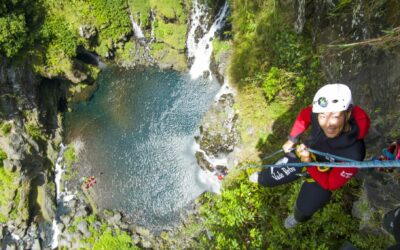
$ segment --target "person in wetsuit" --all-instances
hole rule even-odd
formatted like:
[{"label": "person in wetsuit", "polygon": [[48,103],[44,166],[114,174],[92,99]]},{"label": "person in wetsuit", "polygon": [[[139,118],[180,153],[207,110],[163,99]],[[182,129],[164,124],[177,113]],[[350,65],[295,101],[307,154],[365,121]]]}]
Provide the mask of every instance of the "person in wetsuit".
[{"label": "person in wetsuit", "polygon": [[[354,106],[350,89],[344,84],[335,83],[323,86],[314,96],[312,105],[303,109],[298,116],[291,130],[288,140],[283,146],[286,155],[275,164],[279,165],[291,162],[331,162],[335,160],[312,154],[306,149],[309,148],[362,162],[365,156],[365,145],[363,139],[367,133],[370,125],[370,120],[365,111],[358,106]],[[330,199],[333,190],[340,188],[356,174],[358,168],[344,168],[338,167],[332,168],[312,166],[303,169],[286,166],[287,167],[273,167],[265,169],[250,176],[250,181],[258,183],[266,187],[272,187],[291,182],[306,174],[310,177],[303,183],[295,204],[294,211],[285,221],[285,228],[293,227],[299,222],[304,222],[310,219],[314,213],[323,207]],[[310,137],[293,150],[293,146],[297,143],[299,136],[307,130],[311,125],[311,133]]]}]

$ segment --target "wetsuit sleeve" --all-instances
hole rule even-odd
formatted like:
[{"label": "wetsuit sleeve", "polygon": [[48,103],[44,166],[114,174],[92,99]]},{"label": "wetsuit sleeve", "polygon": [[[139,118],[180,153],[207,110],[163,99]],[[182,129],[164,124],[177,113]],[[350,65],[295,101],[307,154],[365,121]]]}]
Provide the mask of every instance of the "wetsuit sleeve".
[{"label": "wetsuit sleeve", "polygon": [[291,131],[289,135],[289,140],[291,140],[293,142],[297,142],[299,134],[300,135],[301,134],[309,127],[311,123],[311,119],[312,107],[310,106],[308,107],[303,109],[297,117],[292,127]]},{"label": "wetsuit sleeve", "polygon": [[368,132],[370,125],[370,119],[366,112],[358,106],[354,106],[353,110],[352,111],[352,116],[356,122],[357,125],[359,129],[359,134],[357,138],[358,139],[363,139],[366,135]]},{"label": "wetsuit sleeve", "polygon": [[340,188],[356,174],[358,170],[357,168],[343,168],[337,167],[332,169],[328,172],[320,172],[317,167],[313,166],[314,167],[309,167],[308,166],[307,171],[315,181],[321,185],[324,189],[329,190],[334,190]]}]

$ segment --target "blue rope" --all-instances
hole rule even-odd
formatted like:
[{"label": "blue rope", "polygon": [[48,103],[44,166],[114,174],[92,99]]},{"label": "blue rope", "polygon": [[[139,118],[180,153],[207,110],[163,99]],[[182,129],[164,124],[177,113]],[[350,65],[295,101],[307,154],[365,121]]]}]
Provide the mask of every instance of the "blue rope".
[{"label": "blue rope", "polygon": [[270,158],[284,151],[282,150],[284,149],[279,149],[281,150],[278,150],[271,154],[266,156],[260,160],[265,160]]},{"label": "blue rope", "polygon": [[[391,168],[396,167],[396,168],[400,167],[400,160],[394,160],[382,161],[378,160],[362,161],[357,161],[347,158],[323,152],[313,149],[308,148],[307,150],[312,153],[322,156],[332,158],[337,160],[346,161],[344,162],[308,162],[294,163],[278,164],[280,165],[274,164],[264,164],[262,165],[248,164],[238,170],[241,170],[249,168],[261,168],[274,167],[278,168],[283,167],[298,167],[321,166],[334,168],[336,167],[347,168]],[[267,156],[262,159],[263,160],[270,158],[275,155],[284,151],[281,149]]]},{"label": "blue rope", "polygon": [[[349,168],[383,168],[387,168],[400,167],[400,161],[393,160],[387,161],[372,160],[370,161],[364,161],[342,162],[309,162],[293,163],[279,164],[281,165],[271,164],[266,164],[258,166],[253,166],[256,167],[264,168],[271,167],[296,167],[319,166],[329,167],[334,168],[334,167]],[[248,168],[252,168],[250,167],[245,167]]]}]

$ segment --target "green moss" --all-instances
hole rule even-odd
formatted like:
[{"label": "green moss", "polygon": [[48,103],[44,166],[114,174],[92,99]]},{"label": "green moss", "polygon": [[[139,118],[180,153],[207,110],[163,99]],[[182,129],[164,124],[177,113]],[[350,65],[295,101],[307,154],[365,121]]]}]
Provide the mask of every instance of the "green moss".
[{"label": "green moss", "polygon": [[287,112],[293,102],[294,97],[290,97],[285,100],[280,99],[280,101],[278,102],[267,103],[265,99],[264,92],[262,88],[255,85],[249,85],[242,88],[238,93],[234,107],[240,118],[238,125],[238,129],[242,140],[242,147],[240,159],[243,160],[258,160],[258,153],[254,150],[259,142],[259,138],[264,138],[270,136],[273,132],[273,125],[275,120],[283,114]]},{"label": "green moss", "polygon": [[74,147],[70,145],[65,151],[64,154],[64,158],[66,163],[68,167],[71,167],[73,162],[74,163],[77,160]]},{"label": "green moss", "polygon": [[101,235],[98,241],[94,244],[93,248],[94,250],[109,249],[122,249],[120,250],[129,249],[140,249],[133,245],[131,237],[125,232],[121,232],[117,230],[113,235],[112,230],[108,229]]},{"label": "green moss", "polygon": [[162,63],[167,64],[173,65],[174,69],[181,71],[182,71],[186,70],[187,66],[186,61],[186,57],[184,53],[180,53],[180,52],[174,49],[169,48],[162,43],[155,43],[151,45],[151,53],[152,57]]},{"label": "green moss", "polygon": [[3,134],[3,135],[7,135],[11,132],[12,126],[12,124],[8,122],[6,122],[1,125],[1,130]]},{"label": "green moss", "polygon": [[1,213],[0,214],[0,223],[5,223],[3,224],[7,223],[8,219],[8,218]]},{"label": "green moss", "polygon": [[25,125],[26,131],[34,140],[41,141],[46,141],[46,137],[40,128],[35,124],[31,123],[28,123]]},{"label": "green moss", "polygon": [[229,41],[223,41],[217,38],[216,37],[213,41],[213,53],[216,63],[218,64],[220,63],[221,55],[229,51],[229,50],[231,46],[231,42]]},{"label": "green moss", "polygon": [[139,48],[135,45],[137,44],[133,41],[129,41],[124,44],[124,48],[120,49],[118,49],[116,54],[116,58],[115,60],[123,63],[126,62],[131,62],[135,60],[136,50]]},{"label": "green moss", "polygon": [[187,26],[188,25],[184,24],[164,23],[162,20],[157,20],[154,33],[157,38],[158,41],[161,41],[165,43],[169,46],[175,49],[182,50],[185,48],[186,37],[187,33]]},{"label": "green moss", "polygon": [[3,167],[3,160],[7,159],[7,155],[1,148],[0,151],[0,167]]},{"label": "green moss", "polygon": [[156,11],[159,15],[163,16],[168,19],[173,20],[182,24],[186,23],[187,19],[187,15],[185,7],[186,7],[185,2],[189,2],[188,1],[168,0],[150,0],[151,8],[156,10]]},{"label": "green moss", "polygon": [[220,196],[212,195],[205,195],[205,201],[200,213],[205,217],[205,226],[213,236],[213,240],[209,240],[206,233],[200,238],[200,246],[215,249],[287,249],[291,248],[298,249],[338,249],[346,241],[352,242],[358,249],[384,249],[394,243],[387,235],[376,235],[358,231],[360,221],[350,216],[352,207],[350,200],[354,200],[353,192],[358,185],[352,184],[334,192],[330,203],[315,214],[311,220],[300,224],[293,229],[283,229],[283,222],[287,215],[291,212],[301,186],[301,181],[274,188],[265,188],[248,182],[249,172],[241,171]]},{"label": "green moss", "polygon": [[[150,18],[150,9],[151,11],[150,1],[136,0],[129,0],[128,3],[131,8],[132,15],[134,16],[136,22],[141,25],[142,28],[149,24]],[[136,21],[136,13],[138,13],[139,11],[140,19],[140,23],[137,19]]]},{"label": "green moss", "polygon": [[[92,247],[92,249],[138,249],[133,243],[131,237],[125,232],[117,229],[113,229],[109,228],[107,224],[103,222],[100,218],[93,214],[85,217],[75,217],[74,221],[67,227],[67,231],[71,233],[76,232],[78,224],[83,221],[87,222],[89,232],[91,232],[91,237],[84,237],[80,240],[84,244],[89,243]],[[100,222],[100,228],[95,228],[94,225],[96,221]]]},{"label": "green moss", "polygon": [[19,203],[20,199],[19,192],[17,192],[18,186],[18,173],[10,173],[6,171],[3,167],[0,167],[0,221],[8,217],[10,212],[14,214],[13,218],[16,218],[17,207]]},{"label": "green moss", "polygon": [[63,179],[65,180],[69,180],[75,177],[77,173],[72,167],[73,163],[77,162],[78,158],[74,147],[71,143],[64,152],[64,159],[66,166],[66,170]]}]

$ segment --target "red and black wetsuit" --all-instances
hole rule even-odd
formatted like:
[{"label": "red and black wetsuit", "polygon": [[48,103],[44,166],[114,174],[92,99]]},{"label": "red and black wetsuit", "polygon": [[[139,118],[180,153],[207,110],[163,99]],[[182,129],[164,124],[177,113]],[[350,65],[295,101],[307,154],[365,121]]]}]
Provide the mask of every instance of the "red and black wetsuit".
[{"label": "red and black wetsuit", "polygon": [[[312,113],[312,108],[308,107],[302,110],[296,120],[292,128],[289,139],[296,142],[299,135],[305,131],[311,125],[312,129],[310,138],[306,140],[305,144],[310,148],[323,152],[359,161],[363,160],[365,156],[365,147],[363,139],[367,133],[370,125],[370,120],[366,113],[360,107],[354,106],[351,117],[349,121],[351,128],[350,132],[345,132],[334,138],[327,138],[318,123],[317,114]],[[312,214],[325,205],[329,200],[331,195],[331,191],[339,188],[355,175],[357,168],[340,168],[340,167],[322,170],[322,168],[312,167],[307,167],[307,171],[313,180],[304,182],[296,202],[295,213],[296,220],[300,221],[304,221],[311,218]],[[275,168],[265,169],[260,173],[258,181],[261,185],[271,187],[290,182],[298,178],[301,173],[301,169],[290,167],[284,167],[280,168]],[[292,152],[277,162],[301,162]],[[316,156],[316,160],[320,162],[329,162],[333,159],[327,159],[320,156]]]}]

